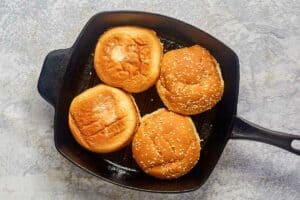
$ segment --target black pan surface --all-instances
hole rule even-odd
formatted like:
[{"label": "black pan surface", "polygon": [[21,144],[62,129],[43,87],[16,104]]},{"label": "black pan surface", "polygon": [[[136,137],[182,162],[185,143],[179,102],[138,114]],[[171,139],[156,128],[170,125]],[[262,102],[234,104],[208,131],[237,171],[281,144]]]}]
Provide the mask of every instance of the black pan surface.
[{"label": "black pan surface", "polygon": [[[237,56],[232,50],[216,39],[197,28],[175,19],[160,15],[142,12],[122,11],[100,13],[91,18],[80,34],[73,46],[69,49],[57,50],[50,53],[45,60],[40,77],[38,88],[42,96],[55,107],[54,133],[55,145],[58,151],[71,162],[92,174],[113,183],[134,189],[155,192],[185,192],[197,189],[205,182],[214,168],[231,134],[233,126],[242,129],[245,125],[235,119],[238,95],[239,71],[239,64]],[[177,180],[159,180],[146,175],[138,167],[132,157],[130,145],[117,152],[108,154],[95,154],[87,151],[80,146],[72,136],[68,127],[68,112],[70,104],[73,98],[86,89],[101,83],[93,68],[93,53],[99,36],[107,29],[121,25],[133,25],[146,27],[155,30],[164,45],[164,52],[174,49],[198,44],[208,49],[220,64],[225,85],[224,95],[221,101],[210,111],[192,117],[201,139],[201,153],[200,160],[191,172]],[[164,106],[157,93],[154,86],[147,91],[133,95],[140,110],[142,116]]]}]

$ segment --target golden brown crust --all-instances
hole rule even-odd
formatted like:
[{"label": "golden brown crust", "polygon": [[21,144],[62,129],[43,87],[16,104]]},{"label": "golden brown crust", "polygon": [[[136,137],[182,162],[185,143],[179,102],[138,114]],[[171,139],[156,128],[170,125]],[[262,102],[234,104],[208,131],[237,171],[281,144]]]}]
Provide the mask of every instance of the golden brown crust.
[{"label": "golden brown crust", "polygon": [[139,122],[139,114],[132,96],[118,89],[102,84],[101,84],[93,88],[88,89],[73,99],[69,111],[69,127],[74,137],[79,144],[89,150],[98,153],[106,153],[115,151],[120,149],[129,143],[132,139],[134,132],[135,132]]},{"label": "golden brown crust", "polygon": [[133,156],[137,163],[143,170],[143,171],[152,176],[163,179],[173,179],[182,176],[190,171],[196,164],[200,155],[200,140],[198,134],[190,117],[184,116],[168,111],[164,108],[156,111],[143,117],[140,125],[133,139],[132,148]]},{"label": "golden brown crust", "polygon": [[212,55],[205,49],[195,44],[194,46],[170,51],[164,55],[161,64],[161,73],[156,85],[158,93],[167,108],[171,111],[186,115],[192,115],[201,113],[210,109],[222,98],[224,88],[224,84],[219,65]]},{"label": "golden brown crust", "polygon": [[94,64],[96,72],[100,79],[105,83],[112,86],[121,88],[129,92],[135,93],[144,91],[154,85],[159,76],[160,66],[159,66],[162,55],[162,45],[155,32],[151,30],[143,28],[130,26],[122,26],[113,28],[104,33],[100,38],[97,44],[94,57]]}]

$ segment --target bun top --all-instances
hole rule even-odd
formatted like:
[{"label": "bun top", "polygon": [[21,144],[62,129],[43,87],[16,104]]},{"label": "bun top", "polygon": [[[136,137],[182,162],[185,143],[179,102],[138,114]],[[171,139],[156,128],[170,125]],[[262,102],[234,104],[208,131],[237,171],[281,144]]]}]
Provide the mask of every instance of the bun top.
[{"label": "bun top", "polygon": [[189,117],[184,116],[168,111],[165,109],[160,109],[150,114],[146,115],[142,118],[140,127],[134,137],[132,146],[133,156],[140,167],[147,173],[158,178],[167,179],[176,178],[185,174],[192,169],[199,159],[200,153],[200,140],[192,121]]},{"label": "bun top", "polygon": [[223,94],[224,85],[220,69],[218,64],[212,55],[205,49],[195,44],[194,46],[170,51],[164,55],[161,65],[161,72],[157,87],[159,94],[166,106],[172,111],[187,115],[196,114],[203,112],[213,107],[221,98]]},{"label": "bun top", "polygon": [[98,75],[103,82],[112,86],[121,88],[129,92],[141,92],[154,85],[159,75],[160,68],[159,66],[162,55],[162,46],[155,32],[145,28],[130,26],[123,26],[121,27],[117,27],[110,29],[103,34],[98,41],[95,52],[94,61],[95,68]]}]

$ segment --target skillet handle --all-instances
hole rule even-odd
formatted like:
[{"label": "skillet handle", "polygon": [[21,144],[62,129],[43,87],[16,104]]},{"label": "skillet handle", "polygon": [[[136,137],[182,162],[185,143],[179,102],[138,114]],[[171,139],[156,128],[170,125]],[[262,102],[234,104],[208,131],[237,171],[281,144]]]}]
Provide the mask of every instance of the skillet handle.
[{"label": "skillet handle", "polygon": [[244,139],[253,140],[266,143],[269,144],[279,147],[296,154],[300,156],[300,149],[296,149],[296,148],[292,146],[292,142],[297,140],[300,141],[300,136],[283,133],[270,130],[264,128],[247,121],[236,116],[234,122],[232,134],[231,138],[234,139]]},{"label": "skillet handle", "polygon": [[48,102],[52,105],[55,106],[61,86],[62,86],[63,79],[69,60],[71,51],[70,47],[69,49],[62,49],[51,51],[46,57],[44,61],[38,82],[38,90],[41,96]]}]

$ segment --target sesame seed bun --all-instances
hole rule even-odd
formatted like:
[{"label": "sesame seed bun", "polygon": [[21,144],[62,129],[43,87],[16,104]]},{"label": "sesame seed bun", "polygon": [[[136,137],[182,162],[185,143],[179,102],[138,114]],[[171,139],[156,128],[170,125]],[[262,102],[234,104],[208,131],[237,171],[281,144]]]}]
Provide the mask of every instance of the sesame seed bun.
[{"label": "sesame seed bun", "polygon": [[98,85],[98,86],[88,89],[73,99],[69,111],[69,125],[71,132],[78,143],[88,150],[98,153],[107,153],[119,150],[126,145],[130,143],[137,128],[140,117],[132,96],[119,89],[102,84]]},{"label": "sesame seed bun", "polygon": [[121,88],[131,93],[138,93],[146,90],[155,84],[159,76],[160,68],[159,64],[162,56],[162,52],[163,48],[161,43],[155,32],[145,28],[129,26],[124,26],[120,27],[116,27],[108,30],[101,36],[96,46],[94,58],[94,66],[97,74],[102,81],[107,84],[116,87]]},{"label": "sesame seed bun", "polygon": [[184,175],[190,171],[196,164],[200,156],[200,140],[198,134],[190,117],[180,115],[162,108],[150,114],[145,115],[142,119],[139,127],[133,139],[132,147],[133,157],[142,170],[149,175],[162,179],[173,179]]},{"label": "sesame seed bun", "polygon": [[222,97],[224,89],[224,83],[219,65],[213,56],[205,49],[195,44],[194,46],[170,51],[166,53],[163,57],[161,65],[161,72],[159,80],[157,82],[156,87],[159,95],[166,107],[171,111],[186,115],[192,115],[201,113],[210,109],[220,101]]}]

